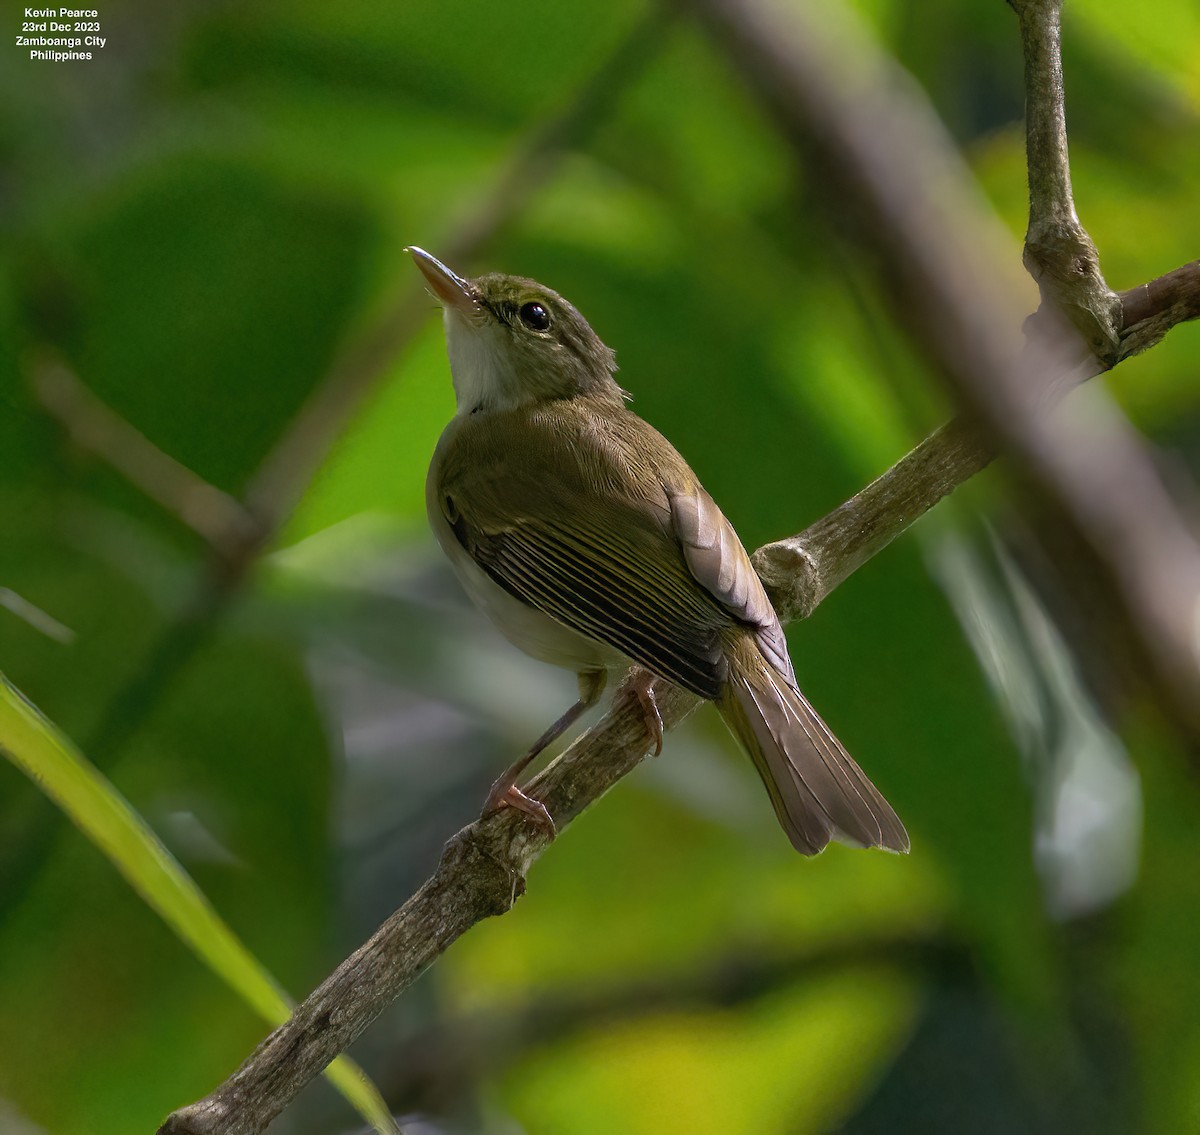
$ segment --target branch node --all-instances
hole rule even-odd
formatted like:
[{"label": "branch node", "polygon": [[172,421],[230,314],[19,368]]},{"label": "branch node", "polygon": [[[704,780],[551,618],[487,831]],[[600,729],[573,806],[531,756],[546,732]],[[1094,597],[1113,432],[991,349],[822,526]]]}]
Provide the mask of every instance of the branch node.
[{"label": "branch node", "polygon": [[1023,259],[1026,268],[1039,286],[1043,299],[1061,310],[1083,338],[1088,348],[1107,369],[1116,363],[1120,349],[1122,314],[1121,300],[1108,286],[1101,272],[1098,252],[1088,233],[1074,220],[1031,224],[1026,238]]},{"label": "branch node", "polygon": [[815,608],[821,596],[819,567],[815,558],[799,537],[790,537],[761,547],[753,553],[751,560],[780,619],[784,621],[807,618]]}]

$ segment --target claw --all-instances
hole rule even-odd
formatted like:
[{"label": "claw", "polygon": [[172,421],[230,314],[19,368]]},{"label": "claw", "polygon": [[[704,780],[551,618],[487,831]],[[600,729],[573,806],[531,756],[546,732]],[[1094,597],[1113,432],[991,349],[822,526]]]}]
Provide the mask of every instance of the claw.
[{"label": "claw", "polygon": [[511,807],[526,814],[547,830],[551,838],[556,837],[556,827],[553,819],[545,805],[539,800],[526,794],[505,776],[496,781],[488,795],[481,815],[485,817],[495,813],[506,807]]},{"label": "claw", "polygon": [[654,744],[654,756],[658,757],[662,753],[664,733],[664,724],[657,704],[652,685],[654,678],[648,671],[639,670],[634,673],[629,684],[636,696],[642,709],[644,721],[648,733]]}]

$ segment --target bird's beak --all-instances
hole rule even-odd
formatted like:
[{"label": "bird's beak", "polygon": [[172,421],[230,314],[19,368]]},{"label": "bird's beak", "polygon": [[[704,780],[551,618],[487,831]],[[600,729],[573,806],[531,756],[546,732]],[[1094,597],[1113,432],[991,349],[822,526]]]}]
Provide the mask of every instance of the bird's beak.
[{"label": "bird's beak", "polygon": [[465,314],[476,314],[480,310],[474,287],[426,251],[416,246],[410,246],[404,250],[409,252],[417,266],[425,277],[437,299],[446,307],[452,307]]}]

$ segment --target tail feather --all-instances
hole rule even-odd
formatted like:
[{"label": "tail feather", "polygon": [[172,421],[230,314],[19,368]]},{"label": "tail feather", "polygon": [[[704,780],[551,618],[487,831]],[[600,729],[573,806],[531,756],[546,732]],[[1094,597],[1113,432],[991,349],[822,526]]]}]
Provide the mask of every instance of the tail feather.
[{"label": "tail feather", "polygon": [[749,637],[730,651],[728,682],[717,705],[725,721],[751,757],[767,789],[780,822],[794,847],[803,854],[817,854],[832,840],[864,847],[877,847],[902,853],[909,851],[909,839],[902,822],[797,688],[767,663]]}]

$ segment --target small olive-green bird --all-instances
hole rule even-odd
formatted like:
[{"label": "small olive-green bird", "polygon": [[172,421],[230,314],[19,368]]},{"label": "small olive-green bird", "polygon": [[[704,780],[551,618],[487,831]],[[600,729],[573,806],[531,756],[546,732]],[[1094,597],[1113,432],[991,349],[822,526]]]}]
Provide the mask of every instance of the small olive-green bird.
[{"label": "small olive-green bird", "polygon": [[[464,280],[424,250],[409,249],[442,308],[457,411],[436,447],[427,479],[427,508],[433,530],[467,592],[514,644],[535,657],[577,672],[581,697],[493,786],[484,812],[510,804],[554,827],[545,806],[516,787],[523,767],[600,697],[609,670],[632,664],[712,701],[756,765],[784,830],[797,851],[815,855],[831,840],[906,853],[910,842],[901,821],[799,691],[781,624],[736,533],[683,458],[662,435],[626,407],[626,393],[615,383],[615,357],[570,302],[533,280],[496,273]],[[661,750],[662,726],[647,678],[631,684],[642,703],[652,744]]]}]

